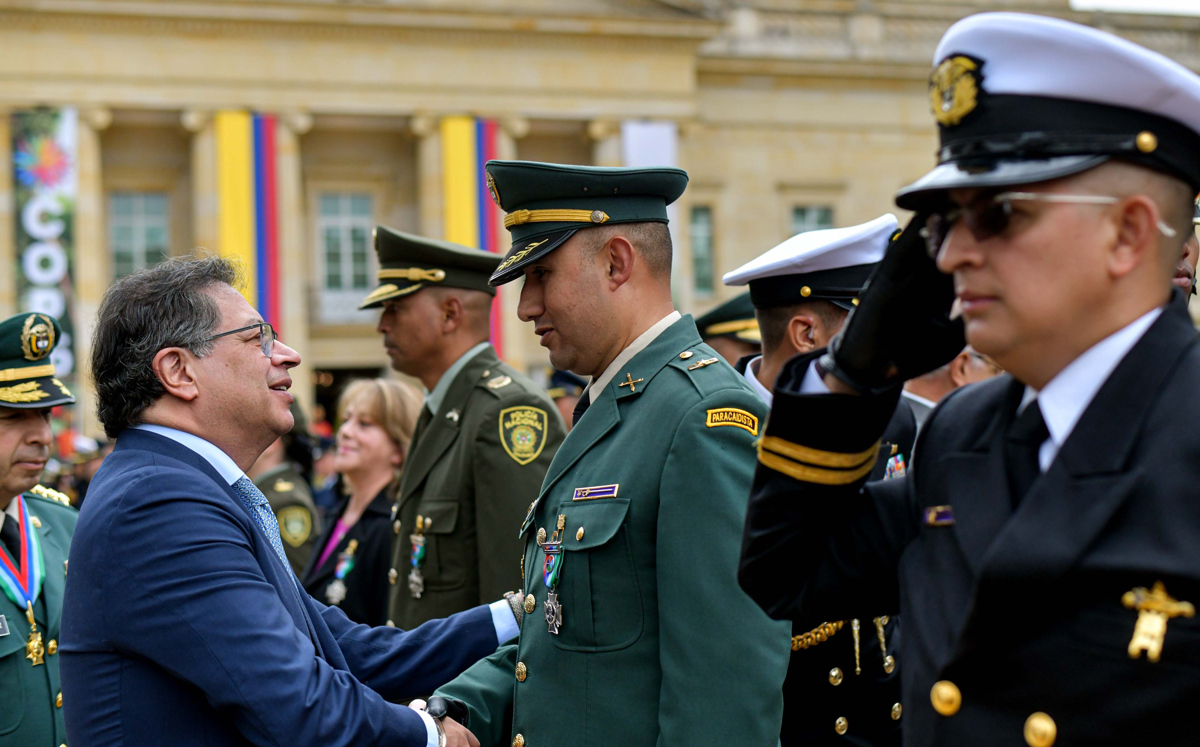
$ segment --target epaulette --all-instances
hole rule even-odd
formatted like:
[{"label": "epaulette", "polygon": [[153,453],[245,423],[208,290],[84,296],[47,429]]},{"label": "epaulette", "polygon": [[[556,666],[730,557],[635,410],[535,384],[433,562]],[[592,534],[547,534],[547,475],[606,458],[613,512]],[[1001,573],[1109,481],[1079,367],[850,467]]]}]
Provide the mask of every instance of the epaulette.
[{"label": "epaulette", "polygon": [[71,505],[69,497],[65,494],[60,492],[43,486],[39,484],[31,488],[28,492],[51,501],[67,506]]},{"label": "epaulette", "polygon": [[[482,372],[481,378],[485,387],[494,392],[508,386],[513,383],[512,378],[499,371],[493,371],[489,369]],[[499,376],[493,376],[494,373],[499,373]]]}]

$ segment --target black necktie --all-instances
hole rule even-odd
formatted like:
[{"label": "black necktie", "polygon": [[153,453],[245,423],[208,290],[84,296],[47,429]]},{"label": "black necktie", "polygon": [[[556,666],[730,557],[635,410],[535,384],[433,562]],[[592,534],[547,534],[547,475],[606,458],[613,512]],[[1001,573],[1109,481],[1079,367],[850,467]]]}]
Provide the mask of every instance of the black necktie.
[{"label": "black necktie", "polygon": [[583,391],[577,401],[573,411],[572,420],[572,425],[576,425],[590,405],[590,387]]},{"label": "black necktie", "polygon": [[1005,465],[1014,509],[1025,496],[1034,482],[1041,475],[1038,454],[1042,443],[1049,437],[1049,433],[1036,398],[1021,412],[1009,428],[1005,443]]},{"label": "black necktie", "polygon": [[20,562],[20,536],[17,521],[13,520],[7,513],[3,513],[3,523],[0,527],[0,538],[12,558]]}]

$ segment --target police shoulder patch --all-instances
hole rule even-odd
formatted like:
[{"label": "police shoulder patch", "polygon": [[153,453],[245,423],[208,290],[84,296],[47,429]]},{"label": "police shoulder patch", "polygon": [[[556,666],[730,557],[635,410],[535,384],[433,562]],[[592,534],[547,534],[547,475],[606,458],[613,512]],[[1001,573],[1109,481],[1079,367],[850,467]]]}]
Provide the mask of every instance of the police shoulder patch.
[{"label": "police shoulder patch", "polygon": [[736,408],[719,408],[707,410],[706,419],[706,427],[710,428],[724,426],[730,426],[743,429],[757,437],[759,424],[758,417],[749,412]]},{"label": "police shoulder patch", "polygon": [[510,457],[520,465],[525,465],[535,460],[541,453],[544,447],[548,422],[547,412],[539,408],[528,406],[516,406],[500,410],[499,429],[502,446]]},{"label": "police shoulder patch", "polygon": [[311,513],[306,507],[298,505],[283,507],[276,515],[280,530],[280,534],[283,540],[293,547],[299,547],[309,539],[312,531],[312,518]]}]

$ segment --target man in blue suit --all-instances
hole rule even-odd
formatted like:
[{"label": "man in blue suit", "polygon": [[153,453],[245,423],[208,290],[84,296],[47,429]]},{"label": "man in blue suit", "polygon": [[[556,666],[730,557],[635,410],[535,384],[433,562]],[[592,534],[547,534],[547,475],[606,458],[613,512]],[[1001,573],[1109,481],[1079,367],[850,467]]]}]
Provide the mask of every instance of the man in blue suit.
[{"label": "man in blue suit", "polygon": [[94,337],[92,371],[97,384],[98,417],[117,447],[93,479],[75,534],[63,607],[61,665],[68,743],[75,747],[119,745],[393,745],[399,747],[478,747],[475,737],[457,724],[396,703],[434,690],[518,632],[512,605],[504,600],[406,631],[353,624],[338,608],[321,605],[304,593],[290,569],[269,503],[244,474],[261,452],[292,426],[289,370],[301,362],[235,289],[236,269],[222,258],[168,262],[124,279],[110,288],[101,306]]}]

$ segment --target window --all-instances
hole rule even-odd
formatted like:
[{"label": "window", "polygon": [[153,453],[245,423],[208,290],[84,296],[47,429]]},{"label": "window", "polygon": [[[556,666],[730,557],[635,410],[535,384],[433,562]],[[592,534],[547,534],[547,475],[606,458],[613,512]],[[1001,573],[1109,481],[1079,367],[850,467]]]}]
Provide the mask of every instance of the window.
[{"label": "window", "polygon": [[317,231],[320,257],[321,320],[330,323],[363,322],[368,316],[357,310],[357,306],[372,288],[374,257],[370,239],[374,224],[373,197],[367,193],[345,192],[323,192],[319,198],[319,210]]},{"label": "window", "polygon": [[804,205],[794,207],[792,213],[792,235],[803,233],[808,231],[833,228],[833,207],[825,206]]},{"label": "window", "polygon": [[708,206],[696,206],[691,209],[690,231],[692,256],[693,282],[694,291],[698,294],[712,294],[714,289],[714,241],[712,211]]},{"label": "window", "polygon": [[141,269],[157,264],[167,257],[170,232],[168,204],[168,195],[163,192],[123,192],[111,192],[109,206],[109,241],[114,279],[123,277]]}]

